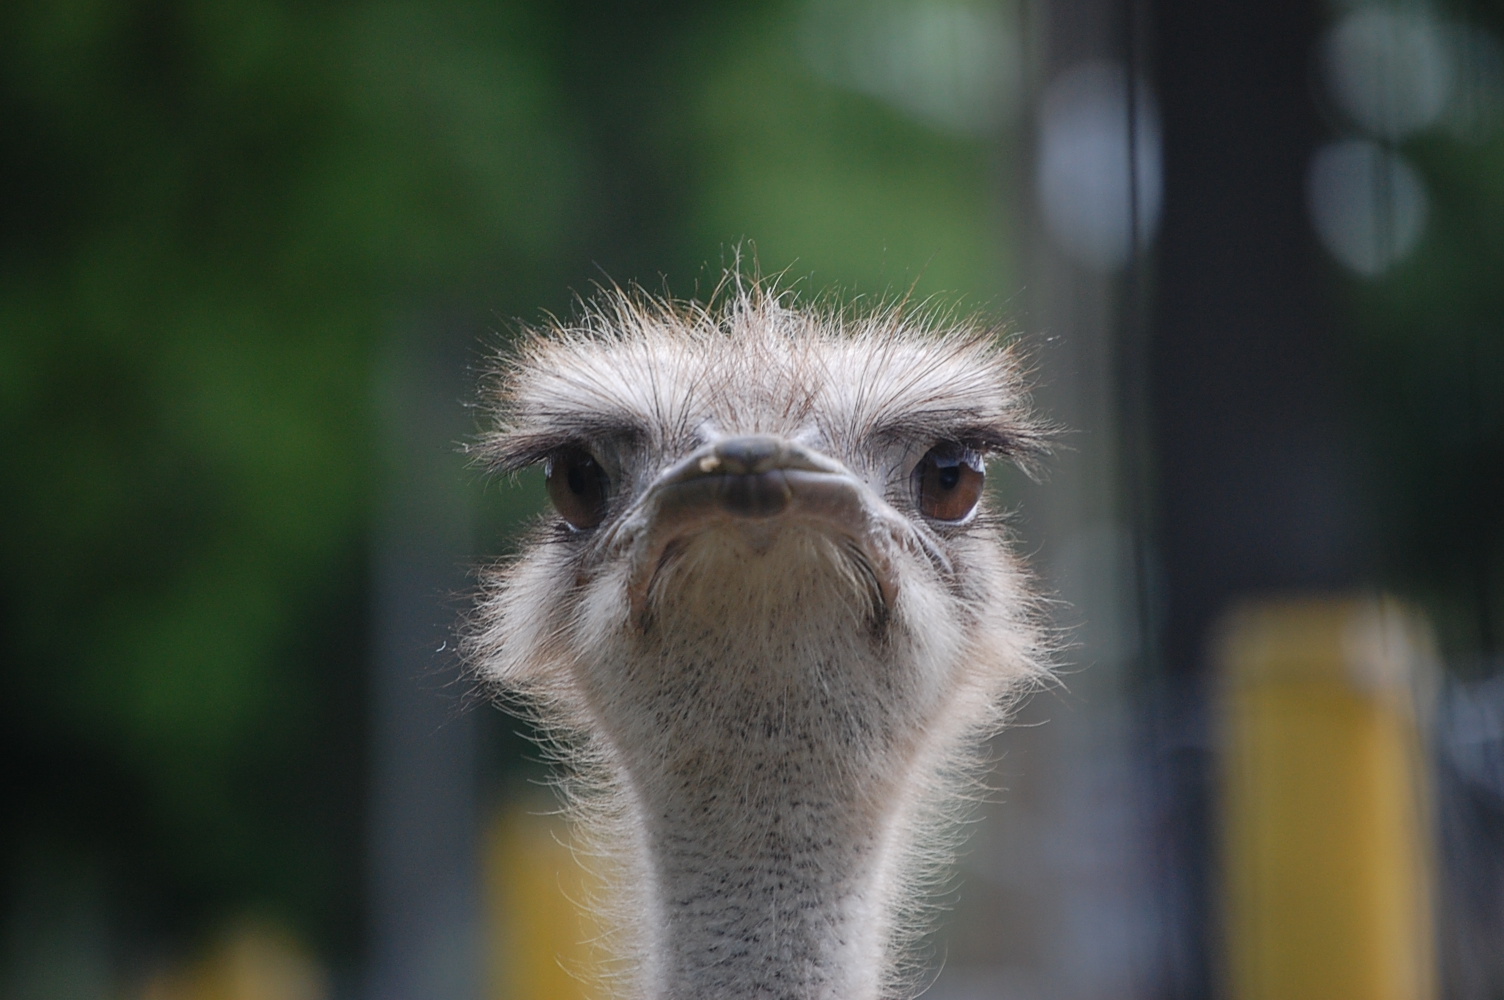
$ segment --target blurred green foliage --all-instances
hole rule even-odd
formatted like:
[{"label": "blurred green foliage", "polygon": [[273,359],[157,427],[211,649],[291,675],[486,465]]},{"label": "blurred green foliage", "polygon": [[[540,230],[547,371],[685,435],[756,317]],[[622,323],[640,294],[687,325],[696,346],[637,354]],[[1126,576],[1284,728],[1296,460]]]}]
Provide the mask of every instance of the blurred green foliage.
[{"label": "blurred green foliage", "polygon": [[121,923],[144,940],[185,931],[244,908],[268,908],[335,953],[357,944],[368,534],[384,483],[372,388],[383,343],[437,310],[462,319],[478,345],[510,316],[569,309],[569,295],[605,277],[693,294],[744,237],[763,268],[871,293],[956,291],[987,302],[1013,290],[1000,207],[996,137],[949,135],[817,79],[802,67],[794,40],[797,7],[758,3],[400,0],[293,3],[282,0],[18,0],[0,7],[0,455],[6,474],[0,537],[0,742],[7,762],[1,876],[20,915],[31,869],[80,867],[97,873]]},{"label": "blurred green foliage", "polygon": [[1463,672],[1496,672],[1504,652],[1504,278],[1504,123],[1495,121],[1491,130],[1468,139],[1435,135],[1415,140],[1409,150],[1427,182],[1431,202],[1427,231],[1414,255],[1377,281],[1348,284],[1346,298],[1350,348],[1361,418],[1374,447],[1380,559],[1390,585],[1418,599],[1429,611],[1453,667]]},{"label": "blurred green foliage", "polygon": [[77,3],[10,4],[0,16],[4,208],[0,304],[0,418],[7,475],[3,594],[6,671],[3,725],[21,823],[7,834],[88,854],[169,918],[188,923],[234,900],[291,908],[307,923],[327,923],[355,874],[349,843],[358,828],[360,661],[365,519],[375,490],[370,389],[374,352],[404,306],[482,283],[494,269],[557,247],[570,172],[543,81],[518,42],[513,11],[487,4],[303,5],[268,3]]}]

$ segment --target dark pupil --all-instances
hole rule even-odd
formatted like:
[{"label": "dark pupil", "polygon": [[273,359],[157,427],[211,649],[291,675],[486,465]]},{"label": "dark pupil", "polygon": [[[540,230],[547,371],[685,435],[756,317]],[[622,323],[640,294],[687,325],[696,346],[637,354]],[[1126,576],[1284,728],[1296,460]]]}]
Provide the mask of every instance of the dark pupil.
[{"label": "dark pupil", "polygon": [[943,465],[938,468],[938,485],[944,490],[950,490],[956,487],[961,477],[961,469],[959,464]]},{"label": "dark pupil", "polygon": [[588,466],[594,464],[587,459],[572,461],[568,464],[567,475],[567,481],[570,491],[577,495],[583,494],[589,490],[592,484]]}]

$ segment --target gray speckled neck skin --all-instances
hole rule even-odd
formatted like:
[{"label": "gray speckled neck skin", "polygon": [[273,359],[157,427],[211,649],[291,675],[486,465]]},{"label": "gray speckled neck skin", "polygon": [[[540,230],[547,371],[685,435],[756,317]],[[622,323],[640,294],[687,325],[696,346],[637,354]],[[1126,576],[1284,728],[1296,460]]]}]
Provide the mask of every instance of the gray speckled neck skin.
[{"label": "gray speckled neck skin", "polygon": [[[699,537],[667,592],[694,595],[692,602],[665,596],[651,630],[626,644],[629,657],[601,675],[611,679],[591,691],[605,737],[618,750],[647,843],[649,891],[643,902],[656,938],[650,975],[664,997],[737,997],[860,998],[877,996],[889,942],[886,916],[895,891],[893,842],[908,806],[907,782],[920,748],[921,716],[940,714],[894,664],[906,643],[869,620],[862,593],[836,588],[837,567],[820,565],[819,545],[791,535],[760,555],[731,531]],[[737,613],[743,589],[717,582],[740,576],[743,587],[767,588],[760,629],[728,631],[719,624]]]},{"label": "gray speckled neck skin", "polygon": [[924,882],[944,860],[957,787],[980,736],[997,725],[1005,698],[1044,670],[1032,594],[986,501],[947,522],[925,515],[914,472],[931,453],[1020,458],[1041,446],[1010,350],[974,326],[940,328],[893,311],[857,316],[791,308],[759,288],[737,288],[717,310],[608,297],[576,326],[547,331],[504,362],[490,390],[496,429],[481,442],[482,458],[502,470],[561,455],[586,455],[606,479],[604,504],[578,527],[546,521],[517,559],[489,572],[468,647],[480,673],[526,703],[576,754],[574,770],[590,783],[580,815],[595,845],[618,851],[615,905],[628,966],[619,991],[654,1000],[874,1000],[906,992],[901,963]]}]

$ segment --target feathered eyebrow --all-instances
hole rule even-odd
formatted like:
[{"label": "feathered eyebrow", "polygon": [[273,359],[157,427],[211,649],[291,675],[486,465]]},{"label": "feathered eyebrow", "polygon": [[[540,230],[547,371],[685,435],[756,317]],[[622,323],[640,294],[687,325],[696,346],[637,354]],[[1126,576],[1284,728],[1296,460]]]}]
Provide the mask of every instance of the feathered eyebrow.
[{"label": "feathered eyebrow", "polygon": [[931,411],[921,418],[896,420],[880,426],[872,435],[874,439],[889,441],[916,441],[951,442],[987,455],[998,455],[1026,467],[1051,453],[1047,429],[1023,421],[978,419],[974,412]]},{"label": "feathered eyebrow", "polygon": [[478,453],[477,463],[491,473],[515,472],[541,461],[569,446],[587,447],[593,442],[613,440],[636,440],[642,436],[642,429],[635,424],[607,415],[572,413],[566,417],[556,416],[554,421],[535,428],[520,427],[500,430],[484,436],[473,450]]}]

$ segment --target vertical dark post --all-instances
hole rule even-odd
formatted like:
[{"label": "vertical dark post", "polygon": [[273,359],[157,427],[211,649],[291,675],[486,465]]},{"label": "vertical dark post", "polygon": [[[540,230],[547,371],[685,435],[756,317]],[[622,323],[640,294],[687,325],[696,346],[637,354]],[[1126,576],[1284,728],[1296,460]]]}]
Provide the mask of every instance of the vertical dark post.
[{"label": "vertical dark post", "polygon": [[379,379],[387,494],[376,534],[371,736],[371,796],[368,827],[369,921],[368,1000],[475,1000],[480,994],[481,903],[477,837],[477,719],[460,711],[465,689],[451,645],[457,610],[452,595],[464,591],[471,525],[458,442],[471,430],[461,403],[470,389],[465,381],[470,338],[422,328],[394,338]]},{"label": "vertical dark post", "polygon": [[1333,331],[1324,310],[1314,243],[1305,208],[1304,177],[1319,131],[1311,84],[1320,11],[1314,0],[1237,4],[1152,0],[1151,43],[1163,124],[1165,196],[1148,341],[1149,422],[1153,492],[1148,507],[1159,572],[1160,720],[1161,835],[1172,955],[1167,958],[1168,996],[1201,997],[1213,994],[1216,912],[1209,859],[1211,754],[1206,685],[1208,628],[1240,598],[1273,592],[1305,592],[1351,588],[1362,573],[1362,543],[1352,447],[1343,434]]}]

